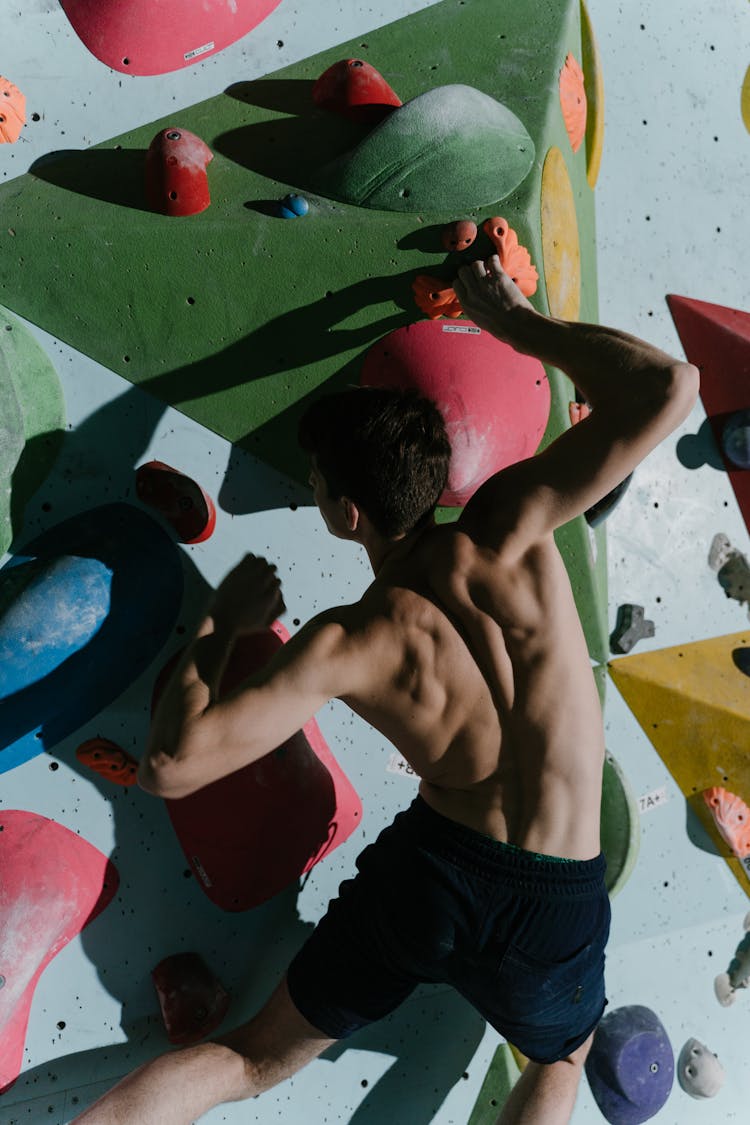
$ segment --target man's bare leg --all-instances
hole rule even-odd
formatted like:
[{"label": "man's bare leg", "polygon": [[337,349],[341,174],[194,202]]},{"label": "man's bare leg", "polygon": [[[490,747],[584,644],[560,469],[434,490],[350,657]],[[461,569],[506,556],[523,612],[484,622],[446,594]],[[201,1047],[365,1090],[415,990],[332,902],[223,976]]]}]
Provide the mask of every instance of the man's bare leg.
[{"label": "man's bare leg", "polygon": [[573,1111],[584,1063],[593,1041],[593,1032],[588,1040],[567,1058],[552,1064],[544,1065],[529,1061],[512,1090],[495,1125],[568,1125]]},{"label": "man's bare leg", "polygon": [[179,1050],[161,1056],[134,1071],[76,1119],[73,1125],[190,1125],[216,1104],[249,1098],[270,1088],[294,1074],[334,1042],[309,1024],[293,1005],[284,979],[257,1017],[218,1040]]}]

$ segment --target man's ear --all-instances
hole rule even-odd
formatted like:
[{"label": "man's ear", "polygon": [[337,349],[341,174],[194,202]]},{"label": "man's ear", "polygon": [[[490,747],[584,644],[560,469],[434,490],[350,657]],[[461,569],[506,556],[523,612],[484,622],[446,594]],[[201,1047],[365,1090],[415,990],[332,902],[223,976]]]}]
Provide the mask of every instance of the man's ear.
[{"label": "man's ear", "polygon": [[342,499],[343,508],[348,530],[351,532],[357,531],[360,521],[360,511],[357,505],[344,496]]}]

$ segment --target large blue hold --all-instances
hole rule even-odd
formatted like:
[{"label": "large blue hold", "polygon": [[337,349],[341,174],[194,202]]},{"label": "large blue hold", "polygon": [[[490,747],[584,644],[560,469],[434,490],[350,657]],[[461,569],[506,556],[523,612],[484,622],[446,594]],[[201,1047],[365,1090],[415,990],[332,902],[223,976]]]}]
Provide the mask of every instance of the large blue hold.
[{"label": "large blue hold", "polygon": [[664,1105],[671,1091],[674,1077],[674,1054],[665,1029],[654,1012],[641,1004],[617,1008],[604,1017],[596,1030],[591,1050],[585,1064],[588,1081],[599,1109],[610,1125],[640,1125],[654,1116]]},{"label": "large blue hold", "polygon": [[55,526],[25,546],[22,552],[0,569],[0,774],[51,748],[114,700],[136,679],[161,650],[176,621],[182,601],[183,575],[179,549],[158,523],[139,509],[123,502],[86,511]]}]

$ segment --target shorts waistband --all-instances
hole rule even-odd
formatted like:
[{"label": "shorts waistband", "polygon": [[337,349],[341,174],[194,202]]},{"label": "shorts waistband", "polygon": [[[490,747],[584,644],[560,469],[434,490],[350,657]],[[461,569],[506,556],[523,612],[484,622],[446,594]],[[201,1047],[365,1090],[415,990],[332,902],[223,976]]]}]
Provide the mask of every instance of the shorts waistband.
[{"label": "shorts waistband", "polygon": [[511,844],[498,841],[472,828],[454,821],[433,809],[421,796],[417,796],[410,807],[402,814],[417,842],[423,844],[430,852],[486,877],[502,874],[513,879],[517,886],[531,893],[581,897],[602,893],[607,860],[602,853],[592,859],[578,860],[536,853]]}]

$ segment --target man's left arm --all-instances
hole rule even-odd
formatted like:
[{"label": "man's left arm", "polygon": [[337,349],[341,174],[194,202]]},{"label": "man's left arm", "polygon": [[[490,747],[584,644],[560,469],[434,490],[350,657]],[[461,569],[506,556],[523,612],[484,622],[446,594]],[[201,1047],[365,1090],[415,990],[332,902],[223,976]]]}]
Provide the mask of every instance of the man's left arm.
[{"label": "man's left arm", "polygon": [[247,765],[275,749],[299,729],[330,699],[349,690],[352,671],[347,632],[332,610],[313,619],[277,652],[269,663],[225,696],[219,696],[219,684],[237,636],[268,627],[284,608],[275,569],[263,560],[248,555],[221,583],[195,635],[170,678],[156,708],[145,753],[138,774],[139,785],[147,791],[166,798],[181,798]]}]

